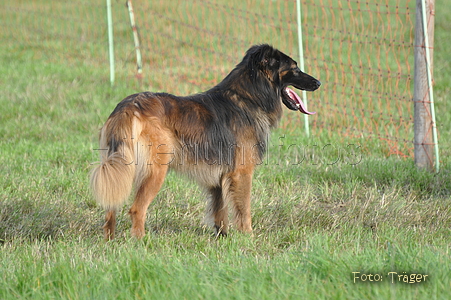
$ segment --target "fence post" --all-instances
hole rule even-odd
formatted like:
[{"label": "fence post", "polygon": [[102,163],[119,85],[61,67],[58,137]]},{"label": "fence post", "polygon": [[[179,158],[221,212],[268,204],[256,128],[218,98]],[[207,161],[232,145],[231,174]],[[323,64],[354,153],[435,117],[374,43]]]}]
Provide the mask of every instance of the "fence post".
[{"label": "fence post", "polygon": [[[434,144],[438,143],[432,139],[437,135],[434,133],[435,127],[435,119],[433,105],[432,84],[433,48],[434,24],[434,0],[416,0],[416,17],[414,51],[415,68],[414,73],[414,94],[413,98],[414,104],[414,149],[415,163],[418,168],[433,170],[434,166],[434,158],[438,158],[438,150],[434,155]],[[423,10],[424,5],[426,9],[423,16]],[[438,161],[435,166],[438,171]],[[427,22],[425,25],[426,17],[427,15]],[[428,30],[425,33],[424,29]]]},{"label": "fence post", "polygon": [[[297,12],[297,17],[298,37],[299,59],[299,67],[304,73],[304,63],[303,44],[302,25],[301,8],[301,4],[300,0],[296,0]],[[310,135],[309,124],[308,115],[304,113],[304,124],[306,136],[309,137]],[[301,93],[302,100],[307,107],[307,95],[306,91],[303,90]]]},{"label": "fence post", "polygon": [[139,81],[143,78],[142,69],[142,58],[141,54],[139,37],[138,30],[136,25],[134,16],[134,12],[131,0],[127,0],[129,1],[125,2],[129,12],[130,22],[133,33],[134,42],[137,60],[137,74],[136,76]]},{"label": "fence post", "polygon": [[112,86],[113,86],[115,79],[115,73],[114,56],[114,52],[113,31],[113,26],[112,15],[111,0],[106,0],[107,12],[108,31],[109,51],[110,72],[110,81]]}]

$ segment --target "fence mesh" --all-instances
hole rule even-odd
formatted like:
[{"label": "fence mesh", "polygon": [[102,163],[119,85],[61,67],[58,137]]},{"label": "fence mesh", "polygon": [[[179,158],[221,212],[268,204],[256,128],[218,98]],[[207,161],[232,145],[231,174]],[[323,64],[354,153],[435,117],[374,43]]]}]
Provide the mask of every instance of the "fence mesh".
[{"label": "fence mesh", "polygon": [[[301,0],[304,45],[305,71],[321,80],[323,84],[319,90],[309,95],[309,107],[319,113],[310,118],[312,134],[338,134],[344,137],[379,139],[386,145],[387,155],[413,156],[413,116],[412,93],[415,1],[387,0],[381,1]],[[184,95],[205,90],[217,83],[240,61],[245,52],[252,44],[269,43],[298,60],[296,10],[296,0],[195,0],[191,1],[133,0],[133,6],[140,39],[144,65],[142,84],[144,89]],[[108,78],[108,60],[105,1],[34,1],[9,1],[4,7],[0,23],[4,29],[2,39],[24,36],[24,43],[31,47],[46,48],[42,58],[50,61],[66,59],[69,64],[88,63],[104,68]],[[135,52],[126,1],[113,1],[114,32],[117,74],[131,81],[136,69]],[[289,129],[303,126],[303,121],[299,114],[287,113],[281,125]],[[54,42],[68,45],[65,53],[52,52]]]},{"label": "fence mesh", "polygon": [[412,93],[414,22],[415,18],[415,1],[328,1],[303,1],[304,17],[306,61],[313,65],[313,70],[318,70],[325,84],[320,93],[321,97],[319,101],[321,116],[314,120],[314,128],[320,131],[336,129],[346,136],[370,138],[377,138],[386,142],[389,154],[413,156],[413,118]]},{"label": "fence mesh", "polygon": [[[2,2],[0,13],[0,24],[2,28],[0,35],[3,47],[15,46],[10,51],[21,51],[20,47],[17,47],[19,41],[23,48],[36,50],[34,59],[41,59],[46,61],[50,64],[63,62],[70,66],[85,64],[90,64],[108,68],[108,55],[107,42],[106,11],[104,2],[98,3],[93,3],[86,1],[49,1],[41,0],[21,1],[8,0]],[[32,65],[33,59],[28,62]],[[8,42],[15,40],[14,44]],[[64,47],[64,52],[59,50]]]}]

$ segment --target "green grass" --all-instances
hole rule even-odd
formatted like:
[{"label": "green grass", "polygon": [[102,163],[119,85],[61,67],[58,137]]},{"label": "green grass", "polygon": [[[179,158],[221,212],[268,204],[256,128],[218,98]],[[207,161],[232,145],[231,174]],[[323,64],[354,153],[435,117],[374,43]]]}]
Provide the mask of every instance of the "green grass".
[{"label": "green grass", "polygon": [[[342,298],[383,298],[424,299],[428,297],[445,299],[446,295],[442,294],[449,284],[448,271],[450,263],[445,252],[432,245],[419,248],[417,242],[405,243],[405,239],[414,240],[416,236],[410,232],[397,232],[389,230],[381,235],[392,242],[382,242],[364,238],[369,232],[347,227],[333,233],[325,234],[314,231],[298,233],[296,237],[304,240],[292,242],[290,247],[277,244],[281,237],[269,233],[266,237],[254,238],[236,235],[226,240],[217,240],[193,233],[166,235],[151,235],[141,242],[131,241],[93,244],[81,239],[66,242],[58,241],[37,242],[19,246],[15,245],[4,246],[2,254],[2,270],[9,275],[2,278],[8,283],[0,293],[3,299],[14,297],[38,298],[101,299],[153,298],[158,299],[286,299],[309,298],[319,299]],[[396,281],[392,283],[387,273],[392,271],[429,275],[424,283],[411,284]],[[383,280],[377,283],[355,282],[351,272],[382,274]],[[22,264],[10,264],[19,260]]]},{"label": "green grass", "polygon": [[[0,11],[0,24],[7,29],[0,32],[0,112],[0,299],[342,299],[450,299],[450,273],[451,184],[449,158],[450,111],[447,104],[451,80],[447,50],[451,45],[447,37],[451,14],[450,7],[440,2],[436,4],[435,69],[435,90],[441,147],[441,172],[437,174],[416,170],[412,159],[388,156],[387,145],[377,139],[351,138],[324,131],[314,132],[310,139],[286,122],[271,135],[269,153],[254,175],[252,199],[254,231],[252,237],[232,230],[228,238],[218,240],[202,222],[205,208],[203,192],[197,185],[172,173],[150,208],[146,225],[149,234],[140,242],[129,237],[130,223],[126,207],[119,213],[117,239],[106,244],[102,240],[103,212],[92,199],[88,186],[88,175],[92,163],[98,160],[97,131],[117,103],[125,96],[140,90],[154,87],[175,93],[164,76],[153,77],[150,84],[137,82],[133,77],[133,53],[119,63],[115,87],[110,87],[103,31],[99,19],[89,17],[104,13],[103,6],[84,7],[58,5],[54,9],[86,12],[87,21],[76,23],[77,18],[69,13],[66,18],[51,13],[52,7],[34,1],[20,4],[21,9]],[[426,274],[426,282],[412,284],[389,280],[388,272]],[[177,71],[208,84],[215,78],[210,74],[186,73],[194,65],[202,63],[196,60],[185,66],[181,64]],[[354,281],[353,273],[382,275],[382,282]],[[196,84],[177,85],[177,92],[185,94],[200,89]],[[118,40],[125,39],[127,24],[120,23],[117,28]],[[173,75],[173,65],[162,71],[163,75]],[[219,65],[214,71],[221,73],[226,67]],[[298,116],[288,112],[285,116],[295,120]],[[52,25],[51,16],[58,26]]]}]

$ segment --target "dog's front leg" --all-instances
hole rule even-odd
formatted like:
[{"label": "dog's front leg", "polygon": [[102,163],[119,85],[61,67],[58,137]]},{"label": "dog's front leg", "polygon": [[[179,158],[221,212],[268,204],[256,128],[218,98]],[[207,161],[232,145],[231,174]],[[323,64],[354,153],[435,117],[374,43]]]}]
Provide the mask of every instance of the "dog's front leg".
[{"label": "dog's front leg", "polygon": [[230,183],[228,187],[227,196],[230,200],[234,214],[234,222],[236,227],[239,231],[248,233],[252,232],[251,209],[251,194],[252,178],[253,170],[249,170],[249,168],[244,168],[240,170],[235,170],[229,177]]},{"label": "dog's front leg", "polygon": [[215,231],[217,236],[227,236],[228,230],[228,207],[227,203],[223,197],[223,191],[222,187],[211,187],[209,191],[211,199],[210,198],[209,208],[212,219],[213,217]]}]

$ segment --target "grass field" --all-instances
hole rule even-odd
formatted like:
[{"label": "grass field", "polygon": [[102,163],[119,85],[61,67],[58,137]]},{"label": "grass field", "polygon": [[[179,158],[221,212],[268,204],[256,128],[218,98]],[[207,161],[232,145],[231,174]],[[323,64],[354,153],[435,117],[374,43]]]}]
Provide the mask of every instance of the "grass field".
[{"label": "grass field", "polygon": [[[114,87],[109,86],[105,44],[64,44],[58,31],[70,33],[71,26],[55,23],[53,40],[43,34],[33,16],[28,21],[23,12],[31,13],[33,8],[22,6],[23,10],[5,9],[0,12],[1,37],[0,54],[0,299],[447,299],[451,298],[451,180],[450,155],[451,111],[447,102],[451,89],[449,25],[451,21],[451,7],[442,1],[437,1],[434,70],[442,169],[438,174],[417,170],[412,160],[385,155],[377,140],[350,139],[328,134],[314,134],[308,139],[294,130],[277,129],[272,135],[268,155],[255,174],[252,197],[254,236],[243,235],[232,229],[229,238],[215,239],[211,230],[202,223],[205,208],[202,191],[193,183],[172,173],[148,211],[147,236],[140,242],[129,237],[130,224],[126,206],[119,214],[117,239],[107,244],[102,239],[103,212],[92,199],[88,186],[88,175],[92,163],[98,160],[97,131],[121,98],[143,88],[122,64],[118,66],[118,79]],[[155,86],[164,86],[164,78],[155,78]]]}]

